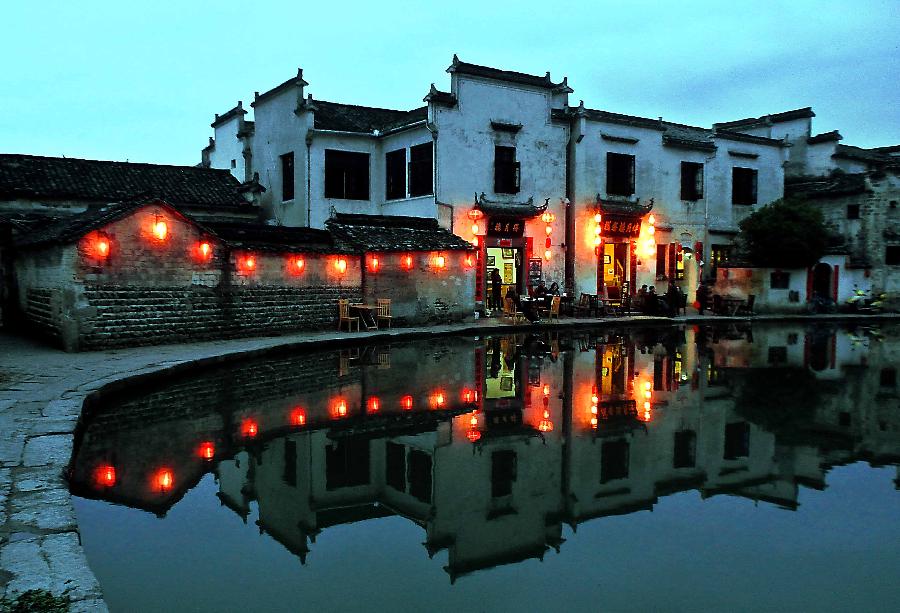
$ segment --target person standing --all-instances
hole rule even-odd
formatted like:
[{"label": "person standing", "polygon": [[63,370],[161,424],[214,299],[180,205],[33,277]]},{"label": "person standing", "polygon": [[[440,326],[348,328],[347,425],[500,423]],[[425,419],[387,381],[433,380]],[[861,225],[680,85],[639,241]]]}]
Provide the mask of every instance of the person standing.
[{"label": "person standing", "polygon": [[490,305],[492,309],[502,309],[502,280],[498,268],[493,268],[491,271],[491,294],[492,300]]},{"label": "person standing", "polygon": [[710,294],[710,288],[705,282],[701,281],[697,289],[696,297],[699,315],[703,315],[706,308],[707,310]]}]

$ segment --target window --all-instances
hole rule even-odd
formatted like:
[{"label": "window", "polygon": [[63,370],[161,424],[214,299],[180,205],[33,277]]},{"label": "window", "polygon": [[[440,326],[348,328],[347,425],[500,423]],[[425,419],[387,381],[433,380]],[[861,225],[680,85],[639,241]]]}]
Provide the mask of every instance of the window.
[{"label": "window", "polygon": [[284,439],[284,465],[283,480],[287,485],[296,487],[297,483],[297,458],[296,441],[288,439]]},{"label": "window", "polygon": [[734,167],[732,178],[732,200],[733,204],[746,205],[752,205],[757,203],[757,179],[758,171],[754,169]]},{"label": "window", "polygon": [[727,424],[725,431],[724,459],[731,460],[749,456],[750,436],[749,424],[746,422],[738,422],[736,423]]},{"label": "window", "polygon": [[629,445],[627,441],[621,440],[603,443],[601,450],[601,484],[614,480],[627,478],[629,474]]},{"label": "window", "polygon": [[364,200],[369,200],[369,153],[332,150],[325,150],[325,198]]},{"label": "window", "polygon": [[236,168],[236,159],[231,159],[230,164],[231,168],[234,169]]},{"label": "window", "polygon": [[696,462],[696,433],[691,430],[685,430],[674,433],[674,442],[673,468],[691,468],[695,466]]},{"label": "window", "polygon": [[790,282],[790,273],[781,271],[775,271],[770,274],[770,289],[788,289]]},{"label": "window", "polygon": [[703,198],[703,163],[685,162],[681,162],[681,199],[688,201],[695,201]]},{"label": "window", "polygon": [[781,365],[786,364],[788,355],[786,346],[772,346],[768,348],[768,363],[774,365]]},{"label": "window", "polygon": [[626,154],[607,153],[607,164],[606,191],[608,195],[632,196],[635,191],[635,156]]},{"label": "window", "polygon": [[409,191],[411,197],[429,195],[433,194],[433,143],[429,142],[411,147],[410,151],[409,174]]},{"label": "window", "polygon": [[491,458],[491,485],[492,497],[495,498],[512,495],[512,486],[516,479],[516,452],[509,450],[498,451],[493,452]]},{"label": "window", "polygon": [[710,255],[710,262],[711,272],[714,273],[717,268],[728,261],[731,248],[729,245],[717,245],[715,244],[711,246]]},{"label": "window", "polygon": [[887,246],[885,253],[885,263],[888,265],[900,265],[900,246]]},{"label": "window", "polygon": [[326,490],[364,485],[368,485],[370,481],[369,472],[369,439],[345,439],[326,447]]},{"label": "window", "polygon": [[860,204],[848,204],[847,207],[846,217],[851,220],[860,219]]},{"label": "window", "polygon": [[282,185],[282,201],[292,200],[295,196],[294,185],[294,153],[290,152],[280,156],[281,163]]},{"label": "window", "polygon": [[409,454],[409,494],[422,502],[431,503],[432,483],[432,461],[431,456],[424,452],[419,450],[411,450]]},{"label": "window", "polygon": [[897,376],[897,372],[895,368],[885,368],[880,371],[880,387],[896,387]]},{"label": "window", "polygon": [[406,197],[406,153],[405,149],[401,149],[389,152],[385,156],[385,175],[386,183],[385,198],[388,200],[401,199]]},{"label": "window", "polygon": [[406,448],[402,445],[391,442],[386,443],[386,481],[387,485],[398,491],[406,492]]},{"label": "window", "polygon": [[516,161],[516,147],[496,146],[495,151],[494,184],[494,192],[511,194],[519,192],[520,186],[520,163]]}]

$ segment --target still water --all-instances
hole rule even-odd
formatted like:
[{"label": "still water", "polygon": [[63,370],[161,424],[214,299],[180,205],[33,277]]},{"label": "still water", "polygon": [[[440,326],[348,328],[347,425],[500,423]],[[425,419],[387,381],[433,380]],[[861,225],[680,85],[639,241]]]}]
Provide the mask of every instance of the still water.
[{"label": "still water", "polygon": [[112,611],[391,611],[802,610],[898,610],[900,606],[900,411],[897,382],[900,329],[781,326],[688,327],[589,330],[570,333],[452,338],[270,357],[153,384],[92,406],[77,442],[69,475],[85,547]]}]

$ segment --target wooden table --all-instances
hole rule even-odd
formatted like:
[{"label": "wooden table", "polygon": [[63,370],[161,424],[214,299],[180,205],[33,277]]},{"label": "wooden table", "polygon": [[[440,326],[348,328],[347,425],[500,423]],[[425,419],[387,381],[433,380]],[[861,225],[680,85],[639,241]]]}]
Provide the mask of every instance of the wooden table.
[{"label": "wooden table", "polygon": [[350,304],[349,307],[359,315],[361,323],[365,326],[367,330],[378,330],[377,319],[377,313],[379,308],[377,305],[357,304]]}]

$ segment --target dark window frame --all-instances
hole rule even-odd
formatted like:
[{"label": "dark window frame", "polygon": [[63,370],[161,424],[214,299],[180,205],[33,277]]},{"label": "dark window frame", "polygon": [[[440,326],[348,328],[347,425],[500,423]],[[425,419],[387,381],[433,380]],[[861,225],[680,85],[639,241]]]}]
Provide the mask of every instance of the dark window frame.
[{"label": "dark window frame", "polygon": [[681,161],[681,199],[685,201],[696,201],[704,198],[704,175],[704,164],[697,162]]},{"label": "dark window frame", "polygon": [[324,188],[324,197],[332,199],[359,200],[364,201],[370,200],[370,154],[367,152],[327,149],[323,152],[325,161],[324,168],[325,181]]},{"label": "dark window frame", "polygon": [[758,201],[758,170],[756,169],[736,166],[732,168],[732,204],[741,205],[755,205]]},{"label": "dark window frame", "polygon": [[408,170],[408,180],[409,198],[433,195],[434,191],[433,186],[433,158],[433,141],[411,146],[409,155]]},{"label": "dark window frame", "polygon": [[515,194],[520,191],[521,183],[521,168],[520,163],[516,158],[516,147],[495,145],[494,168],[494,193],[501,194]]},{"label": "dark window frame", "polygon": [[606,157],[606,195],[629,196],[635,195],[635,169],[636,159],[634,155],[611,152],[607,152]]},{"label": "dark window frame", "polygon": [[777,270],[770,273],[770,289],[789,289],[790,285],[790,272],[780,271]]},{"label": "dark window frame", "polygon": [[281,167],[282,193],[282,201],[287,201],[295,199],[295,165],[294,152],[288,152],[280,156]]},{"label": "dark window frame", "polygon": [[407,194],[406,171],[407,160],[405,147],[385,153],[385,200],[397,200],[406,198]]},{"label": "dark window frame", "polygon": [[885,247],[885,264],[887,265],[896,266],[900,265],[900,245],[889,245]]},{"label": "dark window frame", "polygon": [[861,208],[859,204],[848,204],[846,208],[846,218],[849,220],[856,220],[860,219],[860,208]]}]

